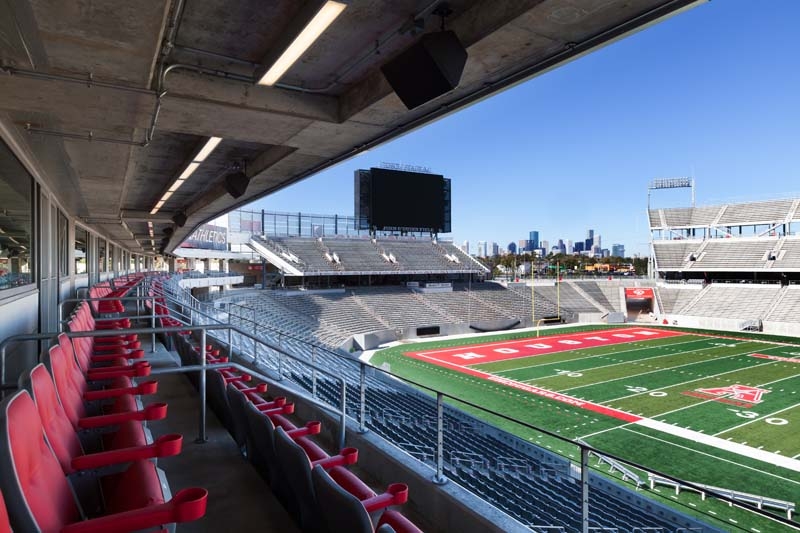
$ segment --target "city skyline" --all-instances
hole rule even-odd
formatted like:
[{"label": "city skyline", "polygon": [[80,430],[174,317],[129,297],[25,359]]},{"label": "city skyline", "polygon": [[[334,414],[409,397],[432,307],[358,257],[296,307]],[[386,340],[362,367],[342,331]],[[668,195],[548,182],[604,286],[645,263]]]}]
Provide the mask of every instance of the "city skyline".
[{"label": "city skyline", "polygon": [[[603,249],[602,242],[602,235],[591,228],[586,231],[586,238],[578,241],[560,238],[552,240],[555,244],[551,245],[551,239],[540,239],[540,233],[537,229],[528,232],[529,238],[510,242],[504,247],[494,241],[484,240],[472,241],[466,238],[459,247],[466,253],[479,257],[490,257],[507,253],[536,253],[543,256],[553,253],[590,255],[596,257],[626,257],[624,243],[614,243]],[[475,249],[471,247],[471,241],[476,243]],[[495,249],[498,253],[492,253]]]},{"label": "city skyline", "polygon": [[[601,227],[605,243],[624,243],[628,255],[648,253],[647,184],[654,178],[694,176],[698,205],[798,196],[800,156],[793,142],[800,136],[800,111],[795,94],[800,93],[800,69],[786,68],[796,63],[796,22],[800,17],[800,1],[774,0],[769,10],[747,0],[729,0],[703,4],[369,151],[352,158],[254,203],[254,207],[277,211],[336,214],[351,214],[353,203],[353,170],[388,162],[418,164],[452,179],[452,241],[481,239],[506,244],[526,237],[523,228],[537,228],[543,236],[572,238],[576,243],[587,226]],[[654,193],[653,206],[689,206],[691,197],[685,189]],[[741,39],[744,27],[749,38]]]}]

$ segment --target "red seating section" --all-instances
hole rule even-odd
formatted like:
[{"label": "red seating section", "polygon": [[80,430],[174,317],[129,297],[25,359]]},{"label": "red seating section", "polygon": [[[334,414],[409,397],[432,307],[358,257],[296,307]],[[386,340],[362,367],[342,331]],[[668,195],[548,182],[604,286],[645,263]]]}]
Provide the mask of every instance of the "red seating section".
[{"label": "red seating section", "polygon": [[155,501],[149,505],[134,508],[134,504],[141,503],[141,493],[147,493],[147,488],[136,484],[142,471],[139,466],[127,480],[112,488],[117,491],[111,500],[113,506],[129,509],[115,514],[106,511],[103,515],[83,521],[68,481],[58,461],[45,440],[45,432],[36,406],[27,391],[21,391],[6,399],[0,406],[0,466],[2,490],[7,506],[11,524],[17,531],[61,531],[67,533],[88,533],[110,531],[132,531],[157,527],[170,523],[194,520],[205,515],[207,491],[198,487],[178,492],[170,502],[162,503]]},{"label": "red seating section", "polygon": [[[112,288],[110,282],[105,282],[96,284],[90,289],[89,294],[90,299],[101,298],[121,298],[127,295],[130,290],[141,280],[142,276],[131,276],[126,279],[119,279],[115,280],[116,288]],[[100,315],[120,313],[124,311],[124,304],[119,300],[103,300],[101,301],[92,301],[91,304],[95,313]]]}]

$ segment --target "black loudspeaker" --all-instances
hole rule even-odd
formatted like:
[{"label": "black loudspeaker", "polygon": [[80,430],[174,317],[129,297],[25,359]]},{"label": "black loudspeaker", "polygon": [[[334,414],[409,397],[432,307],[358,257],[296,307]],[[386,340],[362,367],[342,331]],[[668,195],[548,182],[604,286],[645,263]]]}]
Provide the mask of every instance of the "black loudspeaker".
[{"label": "black loudspeaker", "polygon": [[169,227],[167,227],[162,230],[163,234],[167,236],[171,236],[172,235],[174,231],[173,228]]},{"label": "black loudspeaker", "polygon": [[408,109],[413,109],[457,87],[461,77],[468,55],[455,33],[451,31],[424,34],[418,42],[381,67],[384,76]]},{"label": "black loudspeaker", "polygon": [[183,227],[187,220],[187,216],[184,212],[180,212],[178,213],[177,213],[172,217],[172,221],[179,227]]},{"label": "black loudspeaker", "polygon": [[246,192],[250,179],[243,171],[237,171],[226,176],[224,184],[227,192],[234,198],[238,198]]}]

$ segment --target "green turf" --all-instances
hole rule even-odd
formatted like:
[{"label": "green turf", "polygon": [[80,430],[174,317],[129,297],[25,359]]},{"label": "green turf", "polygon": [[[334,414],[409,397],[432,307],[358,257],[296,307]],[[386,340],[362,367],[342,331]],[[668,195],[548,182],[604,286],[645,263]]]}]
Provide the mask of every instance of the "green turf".
[{"label": "green turf", "polygon": [[[568,351],[473,365],[475,369],[686,428],[789,457],[800,455],[800,439],[796,439],[800,417],[800,364],[750,357],[753,352],[793,358],[800,348],[773,343],[798,344],[797,339],[740,334],[710,336],[704,331],[687,331],[685,335]],[[582,437],[593,446],[655,470],[693,481],[797,502],[800,498],[800,474],[794,471],[666,433],[622,421],[405,356],[404,352],[414,352],[525,338],[517,333],[403,345],[374,354],[372,364],[385,365],[395,374],[570,439]],[[577,448],[567,442],[467,406],[468,411],[527,440],[576,460]],[[768,389],[761,403],[748,408],[689,395],[696,389],[737,384]],[[736,527],[773,531],[775,526],[745,511],[734,508],[720,520],[736,520]],[[711,513],[719,503],[691,502],[699,513]],[[591,327],[561,329],[558,334],[580,331],[593,331]],[[686,495],[679,498],[675,505],[687,507]],[[663,486],[661,497],[674,501]]]}]

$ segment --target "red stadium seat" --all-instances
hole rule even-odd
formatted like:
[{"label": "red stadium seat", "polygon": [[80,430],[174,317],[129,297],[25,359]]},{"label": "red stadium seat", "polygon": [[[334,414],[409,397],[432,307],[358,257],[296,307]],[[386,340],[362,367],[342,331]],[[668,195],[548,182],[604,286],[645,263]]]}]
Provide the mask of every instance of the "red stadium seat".
[{"label": "red stadium seat", "polygon": [[[33,401],[27,391],[21,391],[4,400],[0,407],[0,487],[5,498],[11,525],[17,531],[36,531],[72,533],[89,533],[111,531],[134,531],[162,526],[166,524],[195,520],[205,515],[207,491],[198,487],[178,492],[171,501],[83,520],[69,484],[58,461],[46,442],[41,420]],[[140,488],[132,484],[124,487],[133,499]]]}]

